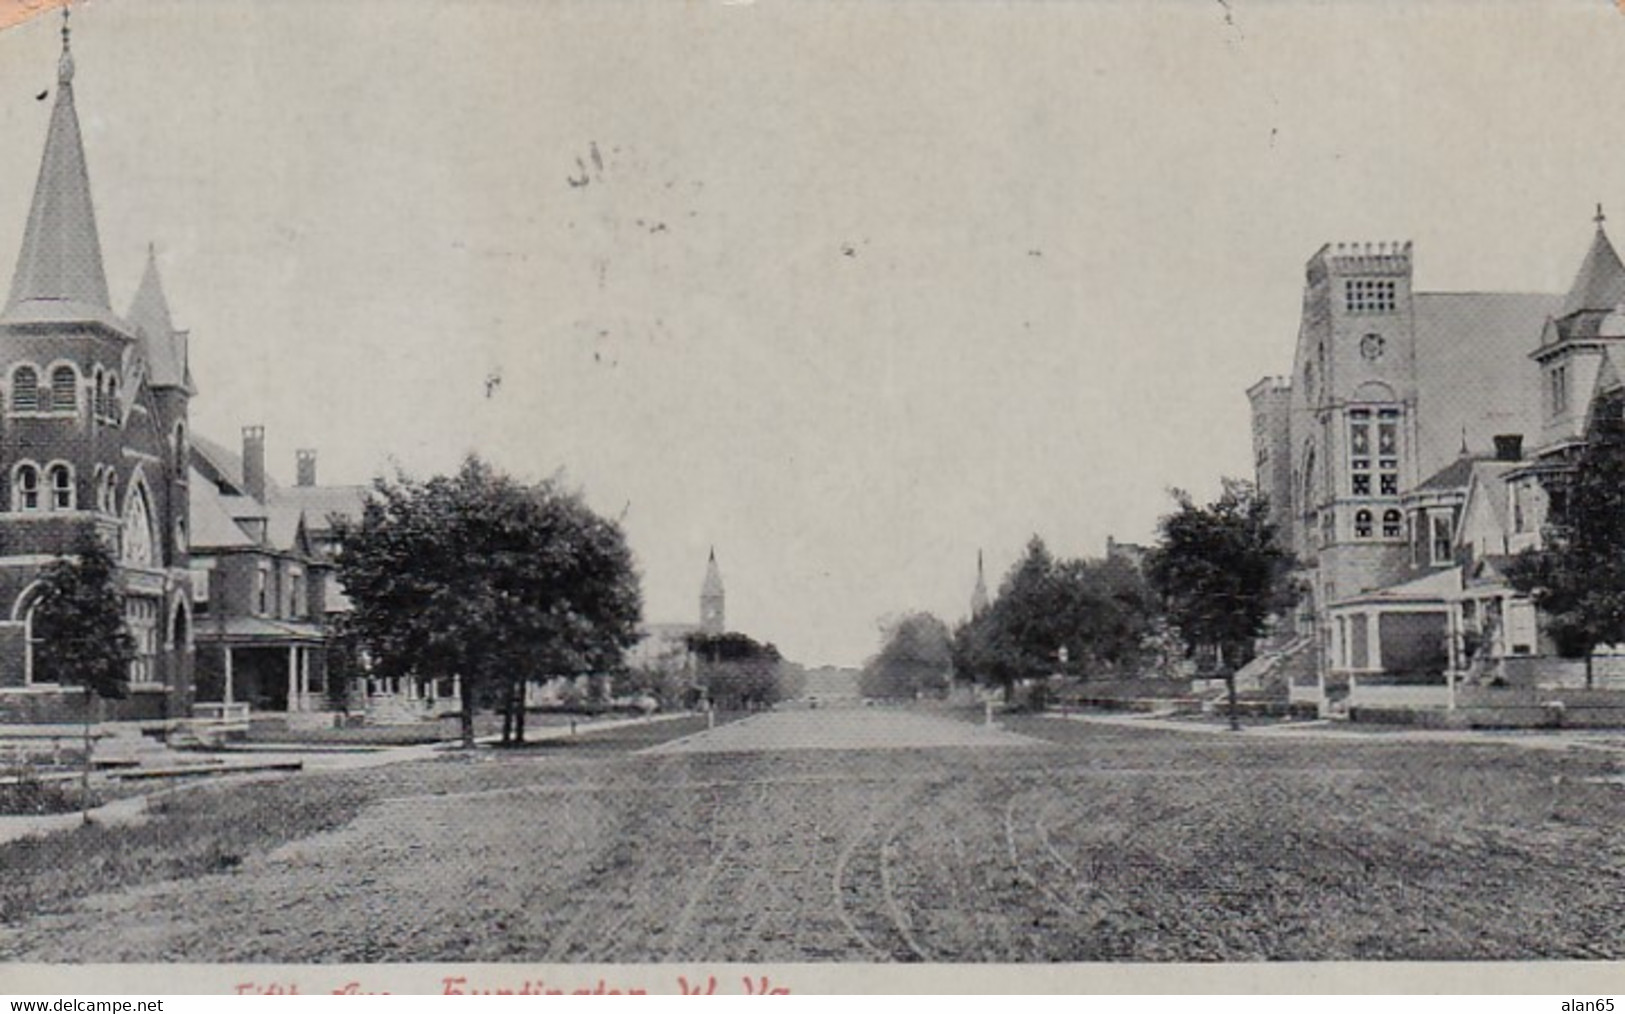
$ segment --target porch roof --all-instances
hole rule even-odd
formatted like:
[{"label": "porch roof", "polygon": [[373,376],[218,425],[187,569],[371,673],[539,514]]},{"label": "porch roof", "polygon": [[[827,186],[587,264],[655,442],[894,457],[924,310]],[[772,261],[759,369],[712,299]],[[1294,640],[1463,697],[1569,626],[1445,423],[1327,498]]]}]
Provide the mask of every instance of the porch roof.
[{"label": "porch roof", "polygon": [[219,644],[247,644],[270,647],[280,645],[319,643],[326,641],[323,627],[316,623],[260,617],[239,617],[217,620],[207,617],[198,619],[194,636],[197,642]]},{"label": "porch roof", "polygon": [[1462,588],[1462,571],[1460,567],[1453,567],[1416,578],[1410,581],[1364,592],[1331,604],[1328,610],[1336,611],[1345,607],[1361,605],[1436,603],[1442,605],[1449,599],[1459,594]]}]

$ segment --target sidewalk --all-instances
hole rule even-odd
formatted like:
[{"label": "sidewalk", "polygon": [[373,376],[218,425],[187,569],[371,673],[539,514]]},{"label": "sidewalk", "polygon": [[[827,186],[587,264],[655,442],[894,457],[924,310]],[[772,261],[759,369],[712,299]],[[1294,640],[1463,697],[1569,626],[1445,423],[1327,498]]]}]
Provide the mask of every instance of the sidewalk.
[{"label": "sidewalk", "polygon": [[1247,727],[1234,732],[1221,722],[1184,721],[1150,717],[1071,713],[1045,715],[1051,718],[1124,728],[1150,729],[1200,735],[1217,735],[1269,740],[1278,739],[1376,743],[1455,743],[1510,746],[1526,749],[1563,750],[1577,748],[1614,752],[1625,751],[1625,730],[1481,730],[1380,728],[1350,729],[1346,724],[1322,719]]},{"label": "sidewalk", "polygon": [[[164,786],[149,793],[115,800],[90,811],[93,822],[103,826],[135,825],[148,819],[147,800],[205,785],[243,785],[270,778],[296,777],[305,773],[359,770],[450,755],[461,748],[457,740],[428,744],[333,751],[325,746],[258,744],[250,750],[226,750],[198,753],[199,757],[222,761],[222,768],[199,765],[200,774],[207,772],[207,778]],[[23,838],[70,830],[81,823],[81,813],[75,812],[44,815],[0,815],[0,844]],[[552,726],[527,733],[527,744],[586,735],[634,725],[658,723],[692,716],[687,711],[649,716],[581,722],[573,734],[569,726]],[[300,762],[299,771],[269,772],[259,769],[265,764]],[[237,773],[230,766],[231,760],[250,760],[254,767]],[[488,746],[501,741],[497,734],[478,738],[475,743]]]}]

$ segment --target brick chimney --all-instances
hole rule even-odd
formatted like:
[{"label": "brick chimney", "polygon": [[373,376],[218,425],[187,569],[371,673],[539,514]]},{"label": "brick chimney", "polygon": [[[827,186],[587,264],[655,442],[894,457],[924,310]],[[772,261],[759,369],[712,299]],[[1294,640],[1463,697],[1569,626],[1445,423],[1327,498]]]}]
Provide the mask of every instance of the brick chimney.
[{"label": "brick chimney", "polygon": [[299,487],[312,487],[316,485],[317,452],[313,449],[301,449],[296,451],[296,482]]},{"label": "brick chimney", "polygon": [[253,499],[262,503],[265,501],[266,484],[264,426],[243,426],[242,433],[242,458],[244,493]]},{"label": "brick chimney", "polygon": [[1493,437],[1496,461],[1505,462],[1516,462],[1522,460],[1522,434],[1500,434]]}]

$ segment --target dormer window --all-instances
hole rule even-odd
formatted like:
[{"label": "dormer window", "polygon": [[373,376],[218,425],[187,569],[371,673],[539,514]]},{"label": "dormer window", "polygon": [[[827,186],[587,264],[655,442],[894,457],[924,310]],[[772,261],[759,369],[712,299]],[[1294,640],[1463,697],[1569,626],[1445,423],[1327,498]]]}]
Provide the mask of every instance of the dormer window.
[{"label": "dormer window", "polygon": [[34,412],[39,410],[39,379],[37,371],[32,366],[20,366],[12,374],[12,389],[11,394],[12,412]]},{"label": "dormer window", "polygon": [[1452,559],[1452,546],[1453,540],[1452,519],[1449,513],[1433,512],[1429,514],[1432,536],[1432,562],[1436,565],[1449,564]]},{"label": "dormer window", "polygon": [[1549,382],[1551,415],[1558,416],[1567,411],[1568,405],[1568,380],[1567,364],[1554,366],[1549,373]]}]

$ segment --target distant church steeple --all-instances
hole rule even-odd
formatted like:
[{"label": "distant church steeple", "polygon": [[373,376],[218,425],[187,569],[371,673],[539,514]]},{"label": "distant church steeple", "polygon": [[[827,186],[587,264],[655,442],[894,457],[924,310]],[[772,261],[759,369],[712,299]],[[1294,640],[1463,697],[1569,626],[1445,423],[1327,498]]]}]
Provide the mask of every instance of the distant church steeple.
[{"label": "distant church steeple", "polygon": [[58,322],[82,319],[114,324],[72,86],[74,71],[67,12],[64,8],[57,94],[32,203],[4,317],[5,322]]},{"label": "distant church steeple", "polygon": [[1559,313],[1560,318],[1585,310],[1611,311],[1625,302],[1625,268],[1607,235],[1604,226],[1606,218],[1599,203],[1594,220],[1596,227],[1592,244]]},{"label": "distant church steeple", "polygon": [[700,625],[703,633],[714,636],[725,632],[725,593],[713,546],[708,561],[707,569],[700,596]]},{"label": "distant church steeple", "polygon": [[989,608],[989,598],[985,581],[982,551],[978,549],[977,568],[977,577],[971,600],[971,615],[973,619],[979,616]]}]

